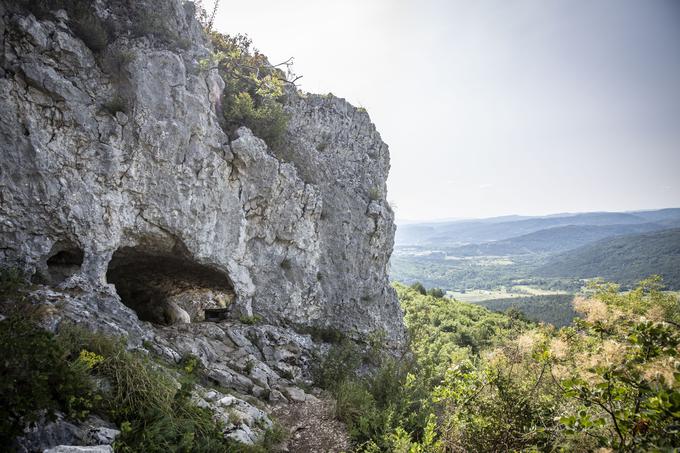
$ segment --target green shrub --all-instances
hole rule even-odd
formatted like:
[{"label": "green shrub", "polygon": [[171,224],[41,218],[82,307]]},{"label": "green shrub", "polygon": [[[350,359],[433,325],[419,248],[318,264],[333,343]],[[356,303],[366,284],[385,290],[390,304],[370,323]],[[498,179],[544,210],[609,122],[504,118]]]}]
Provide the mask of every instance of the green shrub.
[{"label": "green shrub", "polygon": [[134,61],[135,55],[132,51],[120,49],[116,49],[107,54],[102,63],[105,70],[110,74],[112,81],[120,85],[126,83],[128,80],[128,75],[127,71],[130,64]]},{"label": "green shrub", "polygon": [[419,282],[415,282],[409,287],[412,289],[416,291],[420,294],[422,295],[426,295],[427,293],[427,291],[423,285]]},{"label": "green shrub", "polygon": [[230,36],[212,32],[211,37],[215,52],[212,58],[202,62],[202,67],[207,68],[213,66],[217,67],[225,83],[222,99],[223,125],[228,132],[233,133],[238,127],[245,126],[251,129],[255,135],[263,139],[272,149],[281,145],[287,125],[288,117],[283,107],[285,76],[283,72],[269,64],[266,57],[251,47],[252,42],[247,36],[241,35]]},{"label": "green shrub", "polygon": [[257,106],[250,93],[246,92],[242,92],[235,95],[228,103],[228,110],[225,108],[225,116],[229,122],[236,126],[244,125],[253,131],[254,134],[265,141],[271,147],[275,147],[280,145],[284,133],[286,129],[288,118],[281,104],[272,100],[262,100]]},{"label": "green shrub", "polygon": [[137,36],[151,36],[155,38],[169,43],[180,44],[179,39],[179,34],[177,30],[170,27],[165,18],[162,10],[151,8],[145,8],[143,14],[137,15],[134,19],[132,33]]},{"label": "green shrub", "polygon": [[314,367],[312,372],[316,385],[322,388],[334,390],[353,374],[362,362],[362,358],[358,348],[350,339],[345,339],[338,344],[333,345],[319,364]]},{"label": "green shrub", "polygon": [[445,296],[445,291],[440,288],[432,288],[427,291],[427,295],[438,298],[441,298]]},{"label": "green shrub", "polygon": [[0,349],[2,353],[0,364],[0,445],[9,445],[15,437],[21,434],[25,427],[34,425],[44,414],[47,419],[52,419],[56,411],[62,411],[69,417],[75,419],[84,419],[99,402],[86,363],[77,359],[72,361],[66,360],[67,352],[55,341],[52,334],[44,330],[35,322],[23,315],[11,315],[0,323]]},{"label": "green shrub", "polygon": [[373,415],[376,409],[376,405],[372,395],[363,383],[354,379],[344,379],[338,383],[337,387],[334,392],[334,396],[336,400],[336,417],[350,427],[356,424],[360,418],[367,419]]},{"label": "green shrub", "polygon": [[194,356],[185,356],[179,364],[177,379],[172,378],[172,371],[159,365],[143,354],[127,350],[124,339],[114,339],[74,326],[67,326],[60,331],[58,341],[72,354],[83,349],[102,357],[91,368],[94,375],[106,379],[111,388],[106,394],[101,408],[121,427],[122,432],[114,444],[116,451],[125,452],[179,452],[188,451],[205,452],[248,451],[223,438],[223,427],[214,420],[211,411],[196,405],[191,398],[195,380],[203,370],[200,361]]},{"label": "green shrub", "polygon": [[26,284],[23,273],[19,269],[12,267],[0,267],[0,301],[13,298],[17,296],[21,288]]},{"label": "green shrub", "polygon": [[243,324],[250,325],[254,325],[259,323],[262,321],[262,317],[258,315],[254,315],[250,316],[246,315],[243,315],[239,317],[239,321]]},{"label": "green shrub", "polygon": [[376,186],[374,186],[369,189],[368,196],[369,194],[369,199],[374,201],[382,199],[382,192],[380,188]]}]

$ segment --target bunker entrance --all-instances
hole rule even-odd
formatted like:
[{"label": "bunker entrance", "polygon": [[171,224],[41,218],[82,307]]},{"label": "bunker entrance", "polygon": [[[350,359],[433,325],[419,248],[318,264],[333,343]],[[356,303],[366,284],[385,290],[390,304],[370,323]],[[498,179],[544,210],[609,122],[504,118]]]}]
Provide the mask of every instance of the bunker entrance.
[{"label": "bunker entrance", "polygon": [[117,292],[124,304],[133,309],[141,320],[163,325],[203,321],[205,309],[214,308],[226,309],[234,299],[233,285],[225,273],[207,266],[199,264],[187,257],[169,253],[152,253],[133,247],[124,247],[115,252],[108,266],[107,281],[115,286]]}]

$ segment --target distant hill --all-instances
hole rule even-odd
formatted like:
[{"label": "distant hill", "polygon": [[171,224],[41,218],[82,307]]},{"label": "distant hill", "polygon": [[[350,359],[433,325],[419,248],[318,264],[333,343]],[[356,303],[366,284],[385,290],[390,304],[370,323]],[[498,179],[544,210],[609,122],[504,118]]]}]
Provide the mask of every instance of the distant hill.
[{"label": "distant hill", "polygon": [[533,275],[547,277],[567,277],[586,278],[601,277],[630,287],[641,279],[652,274],[661,274],[667,289],[680,290],[680,227],[656,232],[622,236],[606,239],[551,257],[548,262],[535,270]]},{"label": "distant hill", "polygon": [[570,225],[545,229],[512,238],[479,244],[471,244],[446,250],[450,256],[507,256],[529,254],[553,253],[568,251],[605,238],[629,234],[649,232],[667,229],[666,226],[656,223],[644,223],[639,224],[607,225],[603,226],[589,225]]},{"label": "distant hill", "polygon": [[505,298],[488,300],[475,303],[492,311],[503,312],[512,308],[516,309],[523,313],[527,318],[533,321],[552,324],[557,327],[568,326],[577,315],[572,306],[574,295],[538,295],[515,298]]},{"label": "distant hill", "polygon": [[627,213],[607,212],[564,214],[541,217],[520,218],[510,217],[500,217],[488,219],[399,225],[397,229],[395,240],[397,245],[424,245],[440,247],[454,247],[467,244],[502,240],[529,234],[541,230],[552,228],[577,225],[600,226],[627,225],[636,225],[650,223],[657,223],[663,226],[672,227],[680,225],[680,208],[674,208],[652,211],[643,211]]}]

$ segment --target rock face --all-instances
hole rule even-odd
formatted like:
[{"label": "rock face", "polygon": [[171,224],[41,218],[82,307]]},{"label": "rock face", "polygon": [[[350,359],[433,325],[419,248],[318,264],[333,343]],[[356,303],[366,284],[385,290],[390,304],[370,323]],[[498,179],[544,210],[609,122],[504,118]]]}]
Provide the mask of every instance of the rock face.
[{"label": "rock face", "polygon": [[286,108],[291,117],[284,146],[275,152],[244,127],[231,137],[220,128],[215,111],[224,83],[215,71],[203,69],[200,61],[210,53],[191,6],[178,0],[139,2],[134,17],[154,18],[152,29],[166,28],[177,33],[172,37],[126,31],[136,29],[117,0],[96,0],[96,14],[110,29],[110,43],[93,51],[92,37],[75,29],[64,10],[38,18],[17,2],[0,2],[0,244],[0,263],[23,267],[37,283],[53,285],[81,278],[98,291],[113,283],[118,293],[106,301],[117,304],[118,296],[144,320],[162,325],[202,320],[202,308],[229,307],[234,318],[257,315],[271,324],[299,328],[337,329],[357,339],[382,329],[395,347],[404,341],[401,313],[385,273],[394,235],[393,214],[385,199],[389,153],[366,113],[341,99],[290,92]]},{"label": "rock face", "polygon": [[[204,322],[159,326],[140,321],[133,310],[120,303],[116,294],[106,287],[92,287],[89,281],[77,275],[56,287],[34,289],[27,294],[27,303],[41,307],[45,329],[57,332],[65,322],[112,336],[126,336],[129,347],[154,356],[165,363],[176,364],[189,355],[197,358],[205,371],[205,386],[197,384],[192,396],[197,404],[210,410],[224,427],[224,435],[239,442],[250,444],[257,442],[272,425],[270,413],[289,405],[320,402],[310,391],[313,368],[330,345],[314,342],[309,334],[297,334],[292,329],[264,324],[248,325],[237,322]],[[70,422],[60,417],[56,422],[42,423],[17,440],[16,450],[20,452],[32,452],[65,445],[94,446],[112,443],[118,432],[101,420],[88,420],[83,423]]]}]

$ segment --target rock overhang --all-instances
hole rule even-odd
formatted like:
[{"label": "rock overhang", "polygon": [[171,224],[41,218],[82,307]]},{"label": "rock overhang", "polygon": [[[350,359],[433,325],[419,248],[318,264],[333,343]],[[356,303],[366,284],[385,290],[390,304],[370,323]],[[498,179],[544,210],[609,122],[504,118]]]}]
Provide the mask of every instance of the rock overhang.
[{"label": "rock overhang", "polygon": [[[216,91],[225,86],[215,71],[197,71],[196,56],[207,52],[197,26],[189,23],[181,30],[193,44],[184,50],[123,37],[109,45],[112,50],[129,52],[131,64],[126,69],[125,95],[130,101],[127,113],[102,110],[122,86],[100,67],[96,56],[57,19],[37,19],[29,14],[3,13],[3,27],[11,31],[4,42],[0,93],[7,101],[1,108],[0,145],[6,158],[0,164],[3,202],[0,208],[0,259],[5,263],[18,263],[32,271],[53,264],[102,286],[110,282],[111,262],[116,269],[120,251],[132,247],[161,262],[163,258],[189,269],[216,270],[230,283],[235,313],[247,316],[256,314],[275,324],[334,328],[358,339],[380,329],[397,345],[405,338],[399,307],[386,275],[394,234],[393,214],[385,199],[385,182],[389,168],[388,150],[365,112],[337,98],[289,93],[286,109],[291,116],[284,146],[274,151],[244,127],[230,138],[221,130],[216,113]],[[164,244],[164,253],[143,251],[147,237]],[[170,10],[185,14],[177,1],[167,0]],[[69,244],[71,251],[56,257],[58,244]],[[44,37],[59,36],[56,43]],[[186,25],[185,16],[174,18]]]}]

